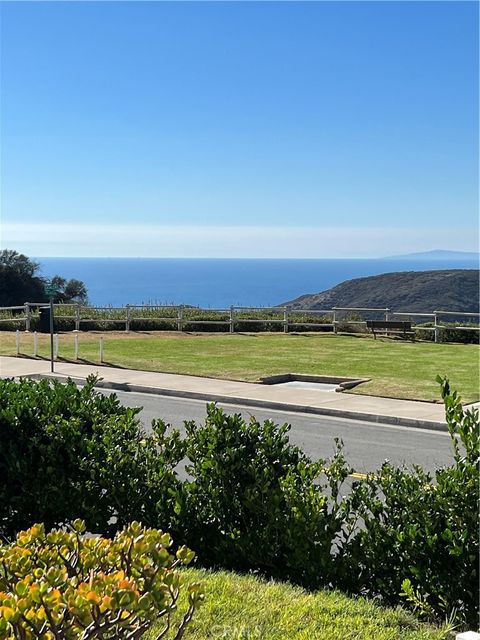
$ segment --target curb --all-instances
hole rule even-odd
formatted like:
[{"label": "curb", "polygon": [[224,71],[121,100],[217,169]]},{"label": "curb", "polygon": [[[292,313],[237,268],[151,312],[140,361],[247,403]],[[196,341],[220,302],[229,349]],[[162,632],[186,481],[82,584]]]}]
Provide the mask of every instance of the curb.
[{"label": "curb", "polygon": [[[410,418],[387,416],[335,409],[324,407],[313,407],[309,405],[300,405],[234,396],[226,396],[215,394],[176,390],[123,383],[119,383],[102,380],[98,380],[94,387],[117,391],[143,393],[162,396],[217,402],[224,404],[239,404],[253,407],[308,414],[350,419],[379,424],[417,428],[429,430],[439,430],[449,432],[446,423]],[[32,379],[55,379],[61,381],[71,380],[77,384],[84,384],[87,379],[60,375],[38,374],[23,376]]]}]

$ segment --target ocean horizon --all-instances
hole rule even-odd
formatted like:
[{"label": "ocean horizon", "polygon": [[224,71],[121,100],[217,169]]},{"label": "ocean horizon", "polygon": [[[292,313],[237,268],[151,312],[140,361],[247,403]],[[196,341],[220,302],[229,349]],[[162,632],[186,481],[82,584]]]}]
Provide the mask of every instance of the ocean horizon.
[{"label": "ocean horizon", "polygon": [[240,306],[268,306],[277,305],[305,294],[318,293],[349,279],[399,271],[413,271],[478,268],[478,260],[424,259],[420,260],[404,258],[370,259],[227,259],[147,258],[78,258],[41,257],[35,259],[40,265],[40,274],[43,278],[58,275],[68,279],[75,278],[84,282],[87,288],[89,303],[95,306],[123,306],[127,304],[182,304],[210,308],[227,308],[231,305]]}]

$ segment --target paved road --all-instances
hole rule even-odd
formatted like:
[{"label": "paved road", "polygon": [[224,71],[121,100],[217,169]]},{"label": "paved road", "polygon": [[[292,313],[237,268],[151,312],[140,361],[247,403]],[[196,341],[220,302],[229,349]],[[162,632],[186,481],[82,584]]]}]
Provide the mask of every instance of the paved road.
[{"label": "paved road", "polygon": [[[451,463],[452,458],[449,433],[388,425],[380,425],[358,421],[305,414],[259,409],[234,405],[220,405],[230,412],[240,412],[247,418],[253,414],[259,420],[272,419],[279,423],[287,422],[292,425],[290,436],[291,442],[299,446],[313,458],[325,458],[330,456],[334,449],[334,437],[340,437],[344,440],[346,458],[358,473],[376,470],[386,458],[397,464],[419,464],[432,471],[441,466]],[[184,420],[195,420],[200,423],[205,415],[206,402],[200,401],[128,392],[116,392],[123,405],[145,407],[139,417],[147,428],[153,418],[161,418],[174,426],[181,428]]]}]

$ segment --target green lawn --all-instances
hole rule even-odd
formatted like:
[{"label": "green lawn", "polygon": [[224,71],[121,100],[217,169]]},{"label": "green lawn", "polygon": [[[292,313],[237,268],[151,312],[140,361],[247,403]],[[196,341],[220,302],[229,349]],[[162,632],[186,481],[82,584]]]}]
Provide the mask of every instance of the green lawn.
[{"label": "green lawn", "polygon": [[[185,640],[332,640],[424,640],[439,640],[447,638],[447,630],[418,623],[411,615],[400,609],[381,608],[372,601],[350,598],[337,592],[319,591],[313,594],[285,583],[270,582],[251,576],[241,576],[227,572],[211,572],[190,569],[186,572],[189,579],[203,583],[207,599],[196,612],[184,636]],[[143,638],[151,640],[155,637],[155,627]]]},{"label": "green lawn", "polygon": [[[355,393],[435,401],[439,399],[438,386],[435,380],[437,374],[447,374],[453,387],[460,392],[465,402],[479,400],[479,345],[441,344],[382,339],[373,340],[370,336],[319,334],[232,334],[132,333],[111,332],[103,334],[105,342],[105,361],[112,365],[138,369],[199,375],[239,380],[254,381],[263,376],[288,372],[372,378],[371,381],[356,388]],[[80,333],[80,356],[84,361],[98,362],[98,342],[100,333]],[[2,332],[0,339],[0,353],[13,355],[15,348],[15,337],[14,333]],[[73,333],[60,335],[60,357],[73,358]],[[33,336],[22,333],[21,353],[32,355]],[[42,335],[40,355],[46,357],[48,336]]]}]

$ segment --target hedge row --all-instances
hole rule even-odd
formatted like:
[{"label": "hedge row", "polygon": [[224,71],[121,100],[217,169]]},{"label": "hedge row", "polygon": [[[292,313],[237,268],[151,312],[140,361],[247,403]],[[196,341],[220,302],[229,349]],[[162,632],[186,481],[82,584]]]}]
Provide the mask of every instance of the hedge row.
[{"label": "hedge row", "polygon": [[[472,330],[458,329],[459,323],[444,323],[438,334],[438,341],[442,343],[452,343],[479,344],[479,330]],[[326,326],[332,319],[317,317],[309,318],[303,315],[296,318],[290,316],[290,322],[296,322],[288,328],[290,332],[332,332],[334,327]],[[178,331],[178,322],[175,318],[163,320],[153,318],[146,319],[131,319],[130,324],[130,331]],[[235,332],[284,332],[283,324],[266,320],[255,322],[245,322],[239,316],[235,321]],[[196,324],[184,319],[181,330],[188,332],[227,333],[231,330],[229,324],[221,323],[215,323],[216,318],[207,314],[201,320],[210,320],[210,324]],[[125,318],[119,319],[114,322],[99,318],[80,325],[82,331],[99,331],[103,332],[125,330]],[[337,325],[337,331],[341,333],[367,333],[366,325],[354,324],[347,319]],[[24,330],[25,324],[23,320],[5,316],[0,324],[0,330],[9,331]],[[430,330],[434,323],[423,323],[415,329],[416,340],[434,341],[434,332]],[[75,320],[68,318],[55,318],[55,331],[62,332],[68,332],[75,330]],[[40,331],[40,323],[37,316],[33,316],[30,325],[30,331]],[[464,323],[460,326],[474,329],[479,326],[472,323]]]},{"label": "hedge row", "polygon": [[[152,309],[132,310],[129,327],[133,331],[168,331],[177,330],[178,326],[177,308],[171,309]],[[229,312],[212,311],[186,307],[183,311],[182,327],[184,331],[230,332]],[[261,311],[235,312],[235,331],[240,332],[283,332],[283,312],[266,309]],[[89,320],[80,324],[80,330],[108,331],[125,329],[126,317],[125,311],[116,309],[97,310],[93,308],[81,317]],[[297,324],[290,330],[309,331],[332,331],[331,327],[321,326],[331,322],[331,317],[296,313],[290,313],[289,321]],[[75,329],[74,308],[67,307],[56,311],[55,326],[56,331],[71,331]],[[0,310],[0,329],[8,331],[25,328],[25,322],[20,317]],[[31,331],[39,331],[40,325],[38,313],[34,312],[31,317],[30,326]],[[208,324],[196,324],[196,322],[208,322]],[[311,327],[304,323],[312,323]]]},{"label": "hedge row", "polygon": [[[289,426],[243,419],[239,414],[229,415],[209,404],[204,424],[185,423],[185,436],[156,419],[148,436],[141,428],[136,409],[122,407],[115,395],[107,396],[95,392],[93,378],[82,388],[54,381],[0,380],[0,535],[10,538],[34,522],[44,522],[47,529],[82,517],[89,531],[111,535],[134,520],[172,533],[174,540],[195,550],[202,565],[247,571],[251,570],[311,587],[335,586],[351,593],[377,595],[390,604],[406,601],[429,617],[449,616],[476,623],[478,596],[478,545],[477,528],[479,436],[478,412],[463,410],[457,393],[451,393],[446,380],[441,381],[455,463],[431,476],[418,467],[411,471],[386,463],[364,482],[354,482],[349,494],[342,496],[344,481],[351,471],[343,456],[341,442],[332,460],[313,461],[288,441]],[[176,471],[185,461],[189,480],[182,480]]]}]

